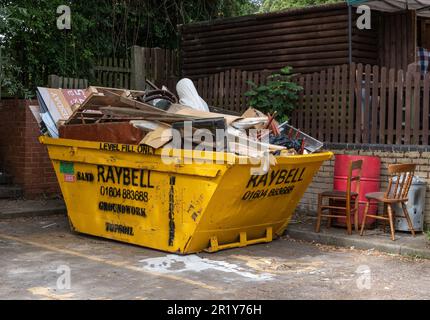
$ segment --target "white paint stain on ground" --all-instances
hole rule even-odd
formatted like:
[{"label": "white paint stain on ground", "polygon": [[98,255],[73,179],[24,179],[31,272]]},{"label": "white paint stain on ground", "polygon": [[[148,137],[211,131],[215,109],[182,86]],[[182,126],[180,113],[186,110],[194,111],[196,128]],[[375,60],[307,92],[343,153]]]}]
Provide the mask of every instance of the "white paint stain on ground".
[{"label": "white paint stain on ground", "polygon": [[200,272],[210,270],[215,270],[227,273],[233,273],[245,278],[258,281],[273,280],[273,275],[268,273],[253,273],[246,269],[234,264],[223,261],[212,260],[200,257],[196,255],[179,256],[179,255],[170,254],[162,257],[144,259],[139,261],[140,262],[144,263],[143,269],[164,273],[177,273],[194,271],[195,272]]}]

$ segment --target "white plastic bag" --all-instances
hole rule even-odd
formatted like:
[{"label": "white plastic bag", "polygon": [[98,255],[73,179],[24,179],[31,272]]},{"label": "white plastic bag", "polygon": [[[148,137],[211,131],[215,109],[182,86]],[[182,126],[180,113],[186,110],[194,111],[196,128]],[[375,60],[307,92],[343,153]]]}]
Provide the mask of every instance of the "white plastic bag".
[{"label": "white plastic bag", "polygon": [[197,110],[209,112],[209,108],[207,104],[199,95],[192,81],[188,78],[184,78],[177,82],[176,88],[179,98],[179,103],[190,107]]}]

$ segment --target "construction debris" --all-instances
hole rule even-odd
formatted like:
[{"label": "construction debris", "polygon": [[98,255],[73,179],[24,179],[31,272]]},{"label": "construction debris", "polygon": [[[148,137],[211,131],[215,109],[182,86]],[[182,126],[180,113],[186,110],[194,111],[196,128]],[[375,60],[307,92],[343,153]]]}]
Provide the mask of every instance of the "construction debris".
[{"label": "construction debris", "polygon": [[[220,108],[213,108],[211,113],[207,104],[199,95],[191,79],[182,79],[177,84],[178,98],[164,86],[160,89],[151,82],[147,81],[150,90],[142,91],[100,87],[90,87],[85,90],[74,90],[38,88],[37,95],[40,107],[32,106],[31,110],[40,127],[42,134],[57,138],[130,144],[144,144],[156,149],[166,146],[170,148],[193,149],[229,152],[253,158],[264,158],[267,166],[277,164],[274,155],[288,156],[314,152],[322,148],[322,143],[285,123],[279,126],[275,119],[276,114],[265,114],[253,108],[249,108],[241,115],[234,115]],[[175,140],[175,135],[181,138]]]}]

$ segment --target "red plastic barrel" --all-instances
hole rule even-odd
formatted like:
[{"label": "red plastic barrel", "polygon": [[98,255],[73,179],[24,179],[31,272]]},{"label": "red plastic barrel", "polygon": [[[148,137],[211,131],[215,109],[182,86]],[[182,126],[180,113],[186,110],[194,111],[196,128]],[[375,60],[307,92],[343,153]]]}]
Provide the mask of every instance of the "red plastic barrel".
[{"label": "red plastic barrel", "polygon": [[[334,190],[346,191],[349,163],[352,161],[363,160],[362,171],[360,186],[359,201],[364,203],[360,203],[359,215],[359,224],[361,225],[363,218],[365,206],[364,202],[366,201],[365,194],[372,192],[376,192],[380,191],[380,161],[379,157],[373,156],[338,155],[335,156],[334,181]],[[369,209],[369,214],[376,214],[377,210],[377,204],[372,204]],[[370,225],[374,223],[375,219],[371,218],[366,218],[366,225]],[[345,225],[345,219],[339,218],[341,219],[337,219],[337,224]],[[355,190],[355,184],[352,185],[352,190]]]}]

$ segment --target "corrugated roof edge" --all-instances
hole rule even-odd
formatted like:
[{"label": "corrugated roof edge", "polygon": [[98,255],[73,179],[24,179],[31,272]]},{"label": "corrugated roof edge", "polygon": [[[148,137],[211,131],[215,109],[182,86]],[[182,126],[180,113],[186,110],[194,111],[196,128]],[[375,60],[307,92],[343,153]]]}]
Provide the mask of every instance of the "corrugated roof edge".
[{"label": "corrugated roof edge", "polygon": [[210,25],[218,25],[225,24],[233,22],[239,22],[250,21],[262,18],[280,17],[285,16],[290,16],[299,14],[304,13],[312,13],[320,11],[333,10],[347,8],[347,2],[338,2],[340,3],[318,5],[314,6],[305,7],[292,9],[288,9],[280,11],[265,13],[258,13],[249,15],[233,17],[226,18],[222,18],[211,20],[203,21],[187,24],[183,24],[177,25],[181,28],[189,28],[205,26]]}]

